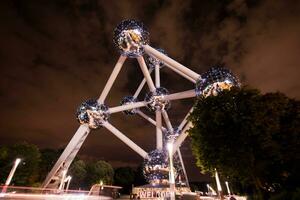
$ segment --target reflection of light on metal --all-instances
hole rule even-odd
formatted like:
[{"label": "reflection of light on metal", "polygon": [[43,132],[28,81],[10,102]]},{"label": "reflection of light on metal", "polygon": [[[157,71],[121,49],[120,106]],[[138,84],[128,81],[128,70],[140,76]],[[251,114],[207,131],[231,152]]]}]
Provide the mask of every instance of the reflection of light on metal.
[{"label": "reflection of light on metal", "polygon": [[145,52],[144,51],[143,45],[145,45],[149,43],[149,33],[141,22],[134,20],[124,20],[115,28],[114,33],[114,41],[115,45],[119,50],[122,55],[130,57],[136,57],[141,55]]},{"label": "reflection of light on metal", "polygon": [[21,159],[19,158],[17,158],[14,163],[14,165],[10,172],[10,173],[5,183],[6,186],[10,185],[11,181],[18,166],[21,161]]},{"label": "reflection of light on metal", "polygon": [[[131,96],[127,96],[125,97],[124,97],[120,103],[123,107],[123,105],[127,105],[132,104],[137,102],[137,99],[135,97]],[[123,111],[124,114],[128,115],[132,115],[136,114],[136,113],[138,109],[139,108],[135,108],[131,109]]]},{"label": "reflection of light on metal", "polygon": [[173,163],[173,142],[172,144],[171,142],[167,144],[167,147],[169,155],[169,178],[170,190],[170,194],[171,200],[175,200],[175,177]]},{"label": "reflection of light on metal", "polygon": [[163,183],[167,183],[168,181],[168,171],[169,173],[168,165],[168,161],[167,152],[163,150],[155,149],[157,150],[149,151],[148,156],[145,160],[144,158],[143,169],[143,173],[146,179],[149,183],[153,185]]},{"label": "reflection of light on metal", "polygon": [[230,190],[228,181],[225,181],[226,186],[228,194],[229,195],[231,195],[231,191]]},{"label": "reflection of light on metal", "polygon": [[[163,61],[162,61],[158,59],[152,55],[148,55],[147,57],[147,61],[146,59],[148,65],[150,69],[154,69],[156,65],[157,66],[159,66],[157,67],[162,68],[164,65]],[[157,50],[162,53],[166,55],[166,53],[163,49],[159,48]]]},{"label": "reflection of light on metal", "polygon": [[196,92],[197,96],[201,96],[206,97],[211,96],[215,96],[219,93],[224,90],[230,90],[232,86],[233,87],[239,87],[240,85],[239,80],[232,74],[230,70],[223,68],[213,67],[206,72],[202,74],[200,79],[197,81],[196,86]]},{"label": "reflection of light on metal", "polygon": [[147,103],[148,108],[152,111],[164,110],[168,110],[169,109],[171,105],[170,101],[165,99],[165,96],[169,94],[168,90],[162,87],[158,87],[160,88],[155,88],[155,90],[150,92],[146,94],[145,99],[145,100],[148,104]]},{"label": "reflection of light on metal", "polygon": [[77,118],[80,124],[87,124],[90,128],[95,129],[100,127],[103,123],[103,122],[107,121],[109,117],[108,108],[106,105],[98,103],[96,100],[91,99],[82,103],[77,110]]}]

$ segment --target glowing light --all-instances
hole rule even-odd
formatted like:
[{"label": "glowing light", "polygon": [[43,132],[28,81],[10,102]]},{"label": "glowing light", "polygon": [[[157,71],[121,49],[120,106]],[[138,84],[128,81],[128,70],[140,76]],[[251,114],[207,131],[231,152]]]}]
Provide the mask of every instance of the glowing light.
[{"label": "glowing light", "polygon": [[215,170],[215,177],[217,185],[217,190],[220,192],[222,192],[222,188],[220,182],[219,176],[217,170]]},{"label": "glowing light", "polygon": [[228,195],[231,195],[231,191],[230,190],[228,181],[225,181],[225,184],[227,189]]},{"label": "glowing light", "polygon": [[6,186],[10,185],[11,181],[18,166],[21,161],[21,159],[19,158],[17,158],[14,163],[14,165],[10,172],[10,173],[5,183]]}]

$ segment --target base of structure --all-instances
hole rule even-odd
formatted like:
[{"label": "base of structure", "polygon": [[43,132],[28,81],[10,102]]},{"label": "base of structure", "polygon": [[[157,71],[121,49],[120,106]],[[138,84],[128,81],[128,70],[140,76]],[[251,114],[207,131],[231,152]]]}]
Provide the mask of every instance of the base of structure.
[{"label": "base of structure", "polygon": [[[149,184],[145,185],[132,188],[132,192],[133,198],[140,199],[161,199],[170,198],[170,185],[166,184],[156,185]],[[176,192],[176,196],[182,196],[183,194],[190,193],[191,191],[189,187],[183,186],[178,186],[180,187],[176,187],[175,192]]]}]

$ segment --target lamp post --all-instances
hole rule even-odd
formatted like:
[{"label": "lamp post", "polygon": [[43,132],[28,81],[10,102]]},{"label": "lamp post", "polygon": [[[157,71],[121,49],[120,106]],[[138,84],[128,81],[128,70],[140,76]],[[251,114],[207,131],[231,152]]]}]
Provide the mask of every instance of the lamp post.
[{"label": "lamp post", "polygon": [[2,192],[5,193],[7,188],[7,186],[9,186],[13,177],[18,166],[21,161],[20,157],[19,159],[18,157],[15,161],[13,166],[10,172],[8,177],[7,178],[4,186]]},{"label": "lamp post", "polygon": [[231,195],[231,191],[230,190],[228,181],[225,181],[225,184],[227,189],[228,195]]},{"label": "lamp post", "polygon": [[169,142],[171,143],[167,143],[167,147],[169,155],[169,176],[170,192],[170,198],[171,200],[175,200],[175,178],[173,164],[173,143]]},{"label": "lamp post", "polygon": [[18,166],[21,161],[21,159],[19,158],[17,158],[14,163],[14,165],[10,172],[10,173],[5,183],[6,186],[10,185],[11,181]]},{"label": "lamp post", "polygon": [[66,178],[67,183],[66,190],[66,192],[68,192],[70,183],[72,178],[73,177],[69,176]]},{"label": "lamp post", "polygon": [[215,168],[215,177],[217,185],[217,188],[220,199],[223,199],[222,189],[220,181],[217,170]]},{"label": "lamp post", "polygon": [[67,169],[63,170],[62,175],[62,177],[59,188],[60,192],[64,187],[65,179],[66,178],[67,170],[65,170]]}]

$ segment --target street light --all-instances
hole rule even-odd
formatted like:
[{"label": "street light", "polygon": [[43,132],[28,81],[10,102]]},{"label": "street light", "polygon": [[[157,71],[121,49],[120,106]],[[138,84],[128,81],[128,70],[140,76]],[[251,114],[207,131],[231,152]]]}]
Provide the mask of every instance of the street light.
[{"label": "street light", "polygon": [[170,169],[169,176],[170,192],[170,198],[171,200],[175,200],[175,178],[173,164],[173,143],[171,142],[169,143],[167,143],[167,147],[169,155],[169,171]]},{"label": "street light", "polygon": [[228,181],[225,181],[225,182],[227,189],[228,195],[231,195],[231,191],[230,190]]},{"label": "street light", "polygon": [[70,182],[72,178],[73,177],[69,176],[65,179],[65,183],[67,181],[66,193],[69,189]]},{"label": "street light", "polygon": [[14,163],[14,165],[10,172],[10,173],[5,183],[5,187],[6,186],[10,185],[11,181],[18,166],[21,161],[21,159],[19,158],[17,158]]},{"label": "street light", "polygon": [[62,190],[64,188],[64,184],[67,172],[66,168],[65,170],[62,171],[62,178],[60,183],[59,190]]},{"label": "street light", "polygon": [[10,172],[8,177],[7,178],[4,186],[2,190],[2,193],[5,193],[7,188],[7,186],[9,186],[16,170],[18,166],[21,161],[20,157],[19,159],[18,157],[15,161],[13,166]]},{"label": "street light", "polygon": [[222,199],[222,189],[220,181],[217,170],[215,168],[215,178],[216,180],[218,193],[221,199]]}]

